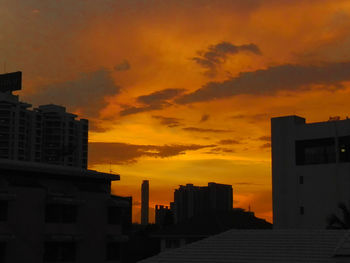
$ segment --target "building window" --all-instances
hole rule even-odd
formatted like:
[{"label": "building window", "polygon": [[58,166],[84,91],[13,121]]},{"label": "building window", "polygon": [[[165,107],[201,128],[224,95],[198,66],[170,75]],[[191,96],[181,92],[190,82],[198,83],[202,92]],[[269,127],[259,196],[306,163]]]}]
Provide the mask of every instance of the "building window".
[{"label": "building window", "polygon": [[304,176],[299,176],[299,184],[304,184]]},{"label": "building window", "polygon": [[108,207],[108,224],[121,224],[121,215],[122,217],[121,208],[119,207],[113,206],[109,206],[111,207]]},{"label": "building window", "polygon": [[44,254],[44,262],[74,262],[76,259],[76,244],[73,242],[47,242],[45,243]]},{"label": "building window", "polygon": [[7,221],[8,213],[8,201],[6,200],[0,200],[0,222],[3,221]]},{"label": "building window", "polygon": [[345,136],[343,137],[339,137],[338,139],[338,143],[339,161],[342,162],[350,162],[350,136]]},{"label": "building window", "polygon": [[120,260],[120,254],[121,250],[120,243],[118,242],[108,242],[106,248],[106,260],[109,261],[113,261]]},{"label": "building window", "polygon": [[47,203],[45,212],[46,214],[46,222],[49,223],[71,223],[76,222],[77,212],[77,208],[75,205],[63,204],[48,204]]},{"label": "building window", "polygon": [[300,215],[304,215],[304,207],[302,206],[300,206]]},{"label": "building window", "polygon": [[322,164],[333,163],[336,161],[335,142],[335,138],[323,138],[325,139],[304,140],[300,141],[296,141],[295,146],[296,160],[296,164],[299,165]]}]

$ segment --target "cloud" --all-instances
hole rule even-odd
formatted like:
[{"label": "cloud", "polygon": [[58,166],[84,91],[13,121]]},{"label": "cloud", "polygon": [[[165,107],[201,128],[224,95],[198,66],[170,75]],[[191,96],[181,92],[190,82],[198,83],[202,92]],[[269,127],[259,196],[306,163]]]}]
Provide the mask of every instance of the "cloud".
[{"label": "cloud", "polygon": [[163,109],[164,107],[169,106],[172,104],[167,101],[174,98],[182,94],[185,90],[183,89],[165,89],[163,90],[154,92],[150,94],[137,97],[137,102],[141,104],[143,104],[144,105],[139,107],[131,106],[130,106],[121,111],[120,114],[122,116],[133,114],[150,111]]},{"label": "cloud", "polygon": [[236,140],[228,139],[225,140],[222,140],[218,142],[218,144],[227,145],[232,145],[238,144],[242,143]]},{"label": "cloud", "polygon": [[120,112],[120,116],[124,116],[133,114],[137,114],[138,113],[150,111],[163,109],[165,106],[170,104],[161,104],[159,105],[154,105],[139,107],[128,107]]},{"label": "cloud", "polygon": [[269,142],[270,143],[266,143],[260,146],[261,149],[267,149],[271,148],[271,143]]},{"label": "cloud", "polygon": [[171,99],[179,95],[184,92],[184,89],[165,89],[163,90],[154,92],[148,95],[139,96],[137,99],[138,102],[149,105],[160,104],[169,99]]},{"label": "cloud", "polygon": [[231,132],[230,130],[214,129],[199,128],[195,127],[186,127],[181,129],[184,129],[182,130],[193,132],[207,132],[222,133],[226,133]]},{"label": "cloud", "polygon": [[127,60],[123,60],[120,64],[117,65],[113,68],[117,71],[126,71],[130,69],[131,67],[128,61]]},{"label": "cloud", "polygon": [[139,145],[124,143],[93,142],[89,143],[89,165],[112,163],[113,164],[128,164],[137,162],[138,158],[145,157],[164,158],[171,157],[184,154],[188,151],[192,150],[192,151],[210,147],[215,147],[215,145],[195,145],[197,144],[188,145]]},{"label": "cloud", "polygon": [[159,122],[163,125],[167,126],[171,128],[180,126],[181,124],[181,119],[177,118],[168,117],[160,116],[152,116],[152,117],[161,121]]},{"label": "cloud", "polygon": [[269,141],[271,141],[271,137],[269,136],[262,136],[258,138],[258,140],[265,141],[271,142]]},{"label": "cloud", "polygon": [[212,149],[209,151],[205,153],[210,154],[214,154],[229,153],[233,153],[236,151],[233,149],[227,148],[217,147]]},{"label": "cloud", "polygon": [[28,101],[32,101],[34,105],[43,104],[56,104],[66,106],[69,111],[73,111],[80,110],[85,117],[96,117],[101,109],[103,109],[106,105],[105,97],[115,95],[120,92],[120,87],[116,86],[108,70],[104,69],[99,69],[101,70],[87,73],[81,73],[78,78],[69,81],[52,84],[40,87],[36,90],[35,94],[28,95]]},{"label": "cloud", "polygon": [[202,116],[200,120],[201,123],[207,121],[210,117],[210,115],[209,114],[206,114],[202,115]]},{"label": "cloud", "polygon": [[210,45],[207,51],[199,51],[198,54],[200,56],[192,58],[195,62],[207,70],[205,73],[205,75],[212,77],[216,75],[218,66],[225,62],[228,56],[231,55],[237,54],[241,52],[247,52],[255,54],[260,56],[261,52],[260,49],[255,44],[235,45],[228,42],[222,42],[215,45]]},{"label": "cloud", "polygon": [[[231,78],[223,82],[209,82],[201,88],[191,93],[183,95],[175,100],[178,104],[186,104],[190,103],[208,101],[235,96],[243,94],[258,95],[271,95],[283,90],[296,90],[311,84],[332,85],[345,81],[350,80],[350,62],[340,62],[336,63],[326,63],[318,65],[306,65],[308,66],[287,64],[272,67],[251,72],[242,72],[236,77]],[[339,85],[334,88],[343,88]]]}]

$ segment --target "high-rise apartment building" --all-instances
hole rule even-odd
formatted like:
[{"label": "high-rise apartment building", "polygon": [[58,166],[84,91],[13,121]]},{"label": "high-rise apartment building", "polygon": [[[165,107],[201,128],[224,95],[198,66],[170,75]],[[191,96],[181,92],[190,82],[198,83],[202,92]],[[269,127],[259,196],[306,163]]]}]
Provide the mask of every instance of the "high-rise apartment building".
[{"label": "high-rise apartment building", "polygon": [[296,116],[271,118],[272,140],[272,173],[273,195],[273,220],[274,228],[325,228],[327,224],[327,218],[332,214],[340,213],[338,206],[338,202],[350,203],[350,119],[342,120],[338,118],[333,118],[326,122],[306,123],[304,118]]},{"label": "high-rise apartment building", "polygon": [[181,185],[174,193],[174,211],[175,223],[178,223],[194,216],[208,212],[215,211],[228,211],[232,210],[233,206],[233,190],[231,185],[219,184],[211,182],[206,186],[195,186],[192,184],[188,184],[185,186]]},{"label": "high-rise apartment building", "polygon": [[148,225],[149,219],[149,182],[148,180],[144,180],[141,187],[141,224],[144,225]]},{"label": "high-rise apartment building", "polygon": [[21,72],[14,72],[0,75],[0,158],[15,160],[39,162],[68,166],[87,168],[88,128],[88,120],[84,119],[76,120],[76,115],[66,112],[64,107],[52,104],[39,106],[38,108],[31,109],[32,105],[24,102],[19,101],[18,95],[11,94],[13,91],[21,89]]}]

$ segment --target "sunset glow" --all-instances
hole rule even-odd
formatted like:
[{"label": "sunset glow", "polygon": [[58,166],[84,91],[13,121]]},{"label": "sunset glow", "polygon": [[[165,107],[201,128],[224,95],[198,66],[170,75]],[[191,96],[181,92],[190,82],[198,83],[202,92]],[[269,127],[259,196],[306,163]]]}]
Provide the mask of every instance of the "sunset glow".
[{"label": "sunset glow", "polygon": [[330,116],[350,116],[350,6],[349,1],[319,0],[302,1],[282,0],[222,0],[218,1],[200,0],[152,0],[95,0],[55,1],[49,5],[44,0],[19,1],[5,0],[6,8],[0,10],[2,17],[0,24],[0,63],[6,63],[6,71],[23,71],[23,90],[17,93],[21,99],[35,105],[51,103],[65,105],[68,110],[90,120],[89,169],[120,174],[121,180],[112,185],[114,194],[134,197],[134,221],[139,221],[141,180],[150,180],[150,207],[160,204],[168,205],[173,199],[173,190],[181,184],[207,185],[208,181],[233,185],[234,206],[246,209],[250,206],[257,216],[272,222],[270,134],[270,118],[285,115],[299,115],[311,122],[328,120]]}]

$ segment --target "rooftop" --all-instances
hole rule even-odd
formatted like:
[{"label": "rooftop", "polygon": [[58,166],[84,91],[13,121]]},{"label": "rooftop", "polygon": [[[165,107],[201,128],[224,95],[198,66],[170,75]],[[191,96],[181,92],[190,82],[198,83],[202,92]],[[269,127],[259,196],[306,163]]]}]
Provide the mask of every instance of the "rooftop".
[{"label": "rooftop", "polygon": [[350,262],[350,232],[345,230],[298,230],[230,230],[215,236],[198,241],[180,248],[166,251],[161,253],[156,256],[140,261],[143,263],[155,263],[160,262],[164,263],[177,262],[235,262],[246,263],[250,262],[269,263],[273,262],[286,263],[297,262],[301,263],[320,262],[339,263]]},{"label": "rooftop", "polygon": [[93,170],[84,169],[76,167],[70,167],[59,165],[46,164],[33,162],[23,161],[10,160],[6,159],[0,159],[0,171],[15,171],[32,172],[40,174],[69,176],[84,177],[109,180],[113,181],[120,180],[120,176],[118,174],[114,174],[104,173]]}]

